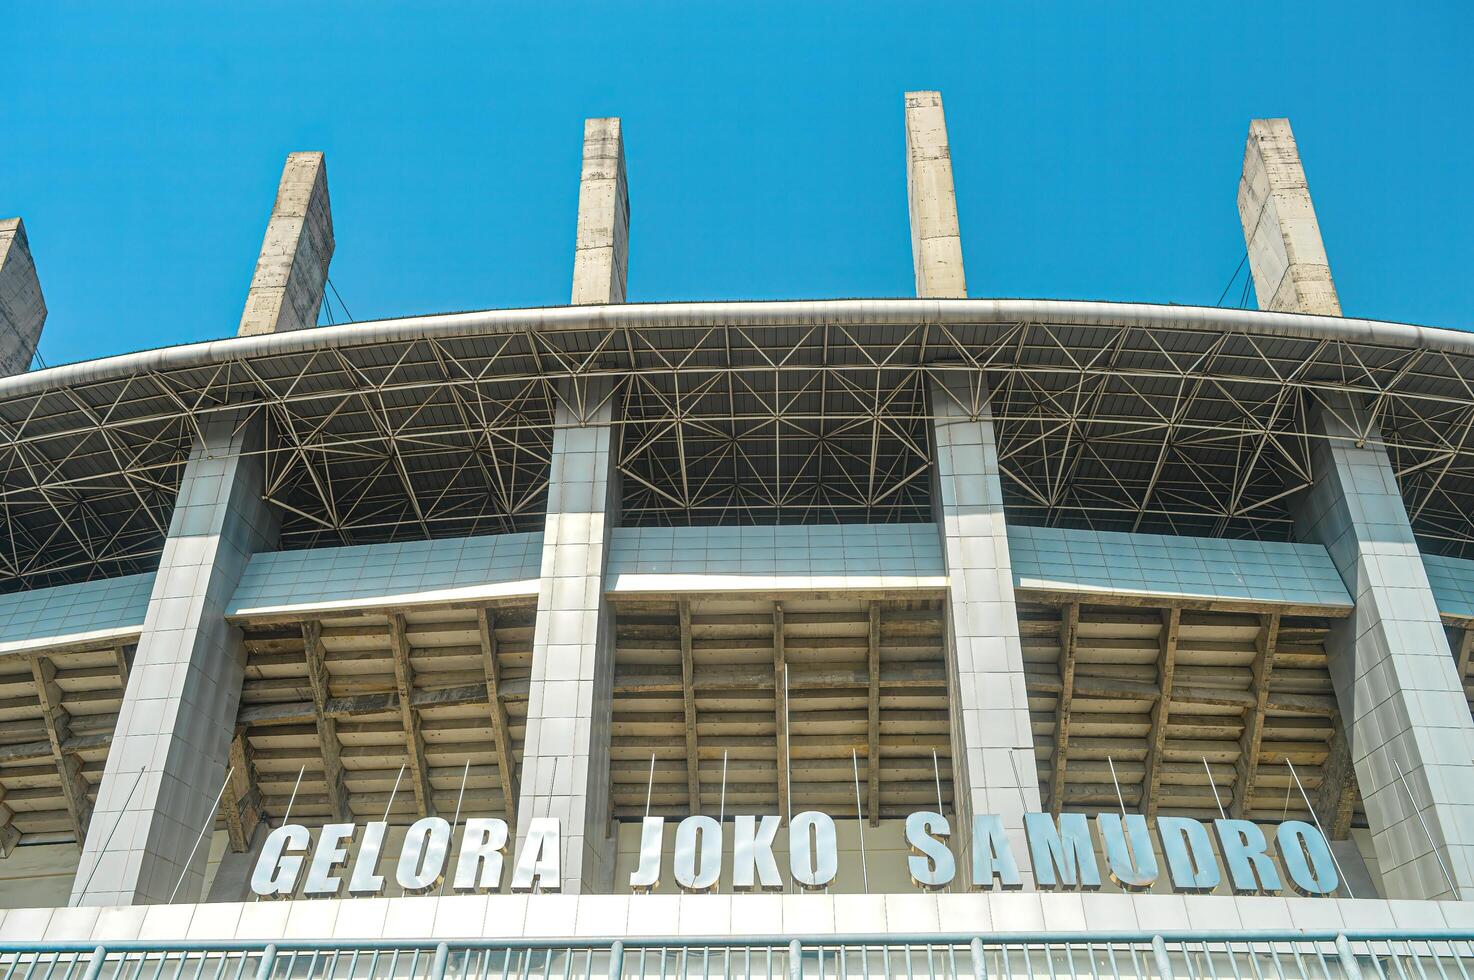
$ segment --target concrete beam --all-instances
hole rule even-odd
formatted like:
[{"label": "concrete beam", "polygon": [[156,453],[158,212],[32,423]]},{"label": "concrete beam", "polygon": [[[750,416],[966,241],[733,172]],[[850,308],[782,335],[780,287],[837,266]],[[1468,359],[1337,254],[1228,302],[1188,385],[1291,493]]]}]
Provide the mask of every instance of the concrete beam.
[{"label": "concrete beam", "polygon": [[620,118],[613,117],[585,119],[572,294],[571,303],[577,305],[621,303],[625,302],[628,258],[628,237],[630,213]]},{"label": "concrete beam", "polygon": [[1157,691],[1151,714],[1151,725],[1145,764],[1142,796],[1144,813],[1148,821],[1154,821],[1158,808],[1168,723],[1175,689],[1175,660],[1180,637],[1181,608],[1172,607],[1162,612],[1162,625],[1159,637],[1159,652],[1156,664],[1157,674]]},{"label": "concrete beam", "polygon": [[29,369],[47,314],[47,310],[22,220],[18,218],[0,219],[0,376],[8,376],[25,372]]},{"label": "concrete beam", "polygon": [[1251,121],[1238,193],[1238,207],[1260,310],[1341,316],[1340,306],[1295,138],[1288,119],[1258,119]]},{"label": "concrete beam", "polygon": [[967,294],[949,144],[941,95],[934,91],[918,91],[905,94],[906,172],[916,292],[921,298],[964,298]]},{"label": "concrete beam", "polygon": [[267,334],[315,327],[330,264],[335,247],[324,155],[320,152],[295,152],[288,155],[238,330],[240,336]]},{"label": "concrete beam", "polygon": [[508,715],[505,705],[493,613],[483,606],[477,608],[478,631],[483,658],[483,668],[494,741],[497,753],[498,775],[504,798],[505,818],[512,827],[517,825],[516,812],[519,796],[515,757]]}]

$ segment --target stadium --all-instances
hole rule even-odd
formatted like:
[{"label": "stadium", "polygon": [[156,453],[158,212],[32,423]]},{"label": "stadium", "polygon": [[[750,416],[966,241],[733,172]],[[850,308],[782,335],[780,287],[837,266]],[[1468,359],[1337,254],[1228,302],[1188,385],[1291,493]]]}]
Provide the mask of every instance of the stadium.
[{"label": "stadium", "polygon": [[916,298],[625,304],[630,208],[619,119],[586,121],[571,304],[316,326],[334,243],[323,154],[289,155],[236,336],[26,372],[47,312],[21,223],[0,224],[0,308],[10,375],[0,379],[0,963],[15,980],[372,977],[846,976],[1455,976],[1474,965],[1474,722],[1466,690],[1474,635],[1474,336],[1459,331],[1343,317],[1289,122],[1251,122],[1237,201],[1259,310],[968,297],[941,95],[905,96],[905,145]]}]

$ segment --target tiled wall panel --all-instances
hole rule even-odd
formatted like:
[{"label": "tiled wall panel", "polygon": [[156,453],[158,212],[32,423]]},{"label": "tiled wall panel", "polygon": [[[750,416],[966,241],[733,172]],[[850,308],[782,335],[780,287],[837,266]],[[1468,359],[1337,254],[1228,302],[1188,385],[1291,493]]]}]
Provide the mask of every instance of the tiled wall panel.
[{"label": "tiled wall panel", "polygon": [[542,532],[509,534],[267,553],[254,555],[228,608],[229,615],[300,608],[348,608],[365,605],[383,605],[387,596],[404,603],[494,596],[510,589],[534,593],[542,556]]},{"label": "tiled wall panel", "polygon": [[1350,596],[1326,550],[1319,545],[1050,528],[1009,525],[1008,534],[1016,587],[1033,589],[1192,598],[1212,598],[1271,603],[1288,603],[1351,607]]},{"label": "tiled wall panel", "polygon": [[143,625],[155,576],[151,573],[140,574],[9,594],[0,596],[0,654],[19,651],[63,637],[80,638],[91,635],[138,632]]}]

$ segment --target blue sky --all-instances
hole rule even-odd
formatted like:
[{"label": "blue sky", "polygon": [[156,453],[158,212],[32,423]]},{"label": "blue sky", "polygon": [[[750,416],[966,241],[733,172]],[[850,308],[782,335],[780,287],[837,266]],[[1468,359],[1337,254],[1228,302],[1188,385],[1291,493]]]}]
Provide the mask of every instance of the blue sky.
[{"label": "blue sky", "polygon": [[1474,262],[1474,196],[1470,184],[1473,15],[1464,4],[1308,3],[1135,4],[789,3],[475,4],[22,4],[5,11],[6,89],[0,104],[0,215],[24,216],[51,312],[40,350],[50,364],[233,334],[286,152],[325,150],[338,246],[330,275],[354,318],[567,302],[584,116],[623,116],[632,209],[630,300],[906,296],[913,290],[904,186],[902,91],[941,88],[948,112],[970,294],[1214,304],[1244,253],[1234,199],[1249,118],[1288,114],[1297,132],[1346,314],[1474,329],[1468,277]]}]

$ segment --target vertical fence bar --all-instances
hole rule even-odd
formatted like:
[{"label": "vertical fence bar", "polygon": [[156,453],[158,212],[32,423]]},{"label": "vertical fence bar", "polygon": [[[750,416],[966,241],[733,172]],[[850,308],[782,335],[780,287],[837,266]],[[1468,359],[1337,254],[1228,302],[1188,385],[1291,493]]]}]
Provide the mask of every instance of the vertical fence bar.
[{"label": "vertical fence bar", "polygon": [[104,965],[107,957],[107,951],[104,946],[100,945],[94,949],[91,960],[84,975],[83,980],[99,980]]},{"label": "vertical fence bar", "polygon": [[443,980],[448,962],[449,950],[448,943],[440,942],[435,949],[428,980]]},{"label": "vertical fence bar", "polygon": [[972,960],[972,975],[975,980],[987,980],[986,965],[984,961],[984,948],[980,938],[974,937],[970,944]]},{"label": "vertical fence bar", "polygon": [[274,944],[268,944],[262,952],[261,959],[257,969],[256,980],[269,980],[274,971],[277,949]]},{"label": "vertical fence bar", "polygon": [[1344,934],[1338,934],[1335,940],[1335,946],[1339,962],[1343,973],[1347,980],[1362,980],[1362,974],[1359,964],[1348,940]]},{"label": "vertical fence bar", "polygon": [[1174,972],[1164,940],[1160,935],[1152,936],[1151,944],[1155,963],[1158,975],[1162,980],[1174,980]]},{"label": "vertical fence bar", "polygon": [[794,939],[789,944],[788,980],[802,980],[803,975],[802,962],[802,946],[800,940]]},{"label": "vertical fence bar", "polygon": [[608,980],[621,980],[623,972],[624,948],[622,941],[615,940],[611,945],[608,972]]}]

